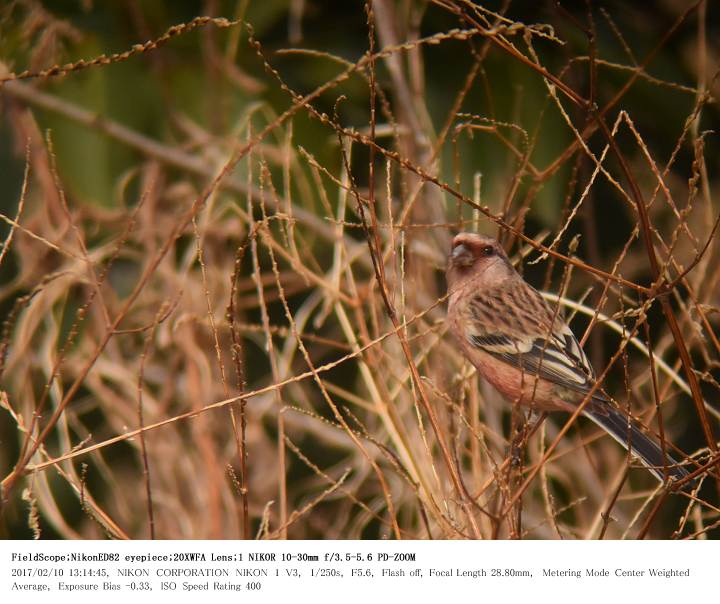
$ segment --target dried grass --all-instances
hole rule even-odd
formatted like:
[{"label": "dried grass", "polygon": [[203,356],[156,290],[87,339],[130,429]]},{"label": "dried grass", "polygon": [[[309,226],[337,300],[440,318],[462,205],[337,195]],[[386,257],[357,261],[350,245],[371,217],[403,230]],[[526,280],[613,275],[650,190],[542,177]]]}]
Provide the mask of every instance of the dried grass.
[{"label": "dried grass", "polygon": [[[12,258],[18,269],[0,293],[9,310],[1,335],[2,411],[15,444],[0,451],[5,515],[34,536],[140,538],[707,538],[718,527],[718,335],[720,252],[716,237],[720,206],[714,197],[700,117],[717,122],[717,58],[705,42],[706,3],[681,8],[675,23],[657,34],[658,48],[636,59],[615,18],[605,9],[578,20],[557,8],[551,23],[530,26],[462,0],[435,0],[433,8],[456,20],[456,28],[422,35],[419,7],[404,15],[388,0],[367,4],[368,52],[353,63],[315,48],[268,53],[247,23],[202,16],[117,55],[4,75],[0,79],[8,123],[19,148],[27,149],[24,185],[0,252],[0,263]],[[691,495],[660,486],[610,439],[574,417],[525,417],[484,386],[445,333],[443,268],[450,232],[463,228],[495,233],[544,287],[586,343],[604,385],[701,478]],[[40,89],[43,82],[120,62],[159,60],[169,39],[209,26],[229,33],[211,38],[220,78],[252,96],[267,88],[285,93],[289,104],[281,113],[259,100],[239,116],[223,138],[186,120],[185,139],[171,146]],[[119,142],[144,156],[117,187],[124,202],[107,211],[66,195],[52,143],[35,122],[35,109],[49,111]],[[544,102],[530,119],[466,113],[470,91],[483,89],[492,108],[492,76],[483,67],[490,52],[512,67],[521,65],[547,86]],[[671,155],[665,160],[656,133],[643,132],[624,96],[638,82],[661,94],[666,89],[694,100],[690,114],[677,113]],[[435,124],[425,93],[426,55],[443,44],[476,58],[463,81],[449,94],[451,111]],[[695,32],[698,77],[694,85],[663,80],[647,71],[656,53],[672,43],[676,29]],[[339,71],[310,93],[293,90],[274,62],[300,56]],[[632,222],[612,256],[596,228],[597,196],[614,196],[621,219]],[[462,150],[483,142],[501,158],[499,175],[468,174]],[[349,84],[370,89],[368,123],[352,128],[345,117]],[[540,153],[549,113],[573,135],[566,147],[546,162]],[[578,50],[558,33],[569,25],[588,40],[559,70],[543,63],[560,46]],[[612,30],[623,61],[596,56],[595,19]],[[548,228],[536,228],[544,187],[560,191],[564,199]],[[313,149],[296,142],[297,119],[317,120],[328,136]],[[260,81],[237,69],[231,59],[240,47],[253,50],[267,77]],[[290,27],[298,40],[301,19],[293,13]]]}]

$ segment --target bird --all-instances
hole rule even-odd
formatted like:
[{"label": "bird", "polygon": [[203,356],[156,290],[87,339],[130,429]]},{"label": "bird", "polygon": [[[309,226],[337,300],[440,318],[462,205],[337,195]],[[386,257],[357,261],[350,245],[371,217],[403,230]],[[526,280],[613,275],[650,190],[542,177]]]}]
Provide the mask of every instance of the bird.
[{"label": "bird", "polygon": [[[595,386],[596,376],[590,363],[572,331],[560,315],[514,268],[498,240],[479,234],[463,232],[454,237],[448,259],[446,275],[449,296],[447,322],[464,355],[483,377],[506,399],[538,411],[574,413]],[[682,480],[689,473],[675,459],[664,453],[658,443],[643,432],[635,420],[615,406],[598,387],[581,410],[582,414],[603,429],[649,469],[655,477],[664,483],[666,475],[675,480]]]}]

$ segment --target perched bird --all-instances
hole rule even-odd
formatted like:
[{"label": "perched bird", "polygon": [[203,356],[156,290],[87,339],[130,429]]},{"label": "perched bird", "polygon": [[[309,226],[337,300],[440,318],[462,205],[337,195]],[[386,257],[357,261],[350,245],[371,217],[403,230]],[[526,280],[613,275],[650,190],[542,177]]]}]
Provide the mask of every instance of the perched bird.
[{"label": "perched bird", "polygon": [[[446,272],[449,296],[448,322],[465,355],[483,377],[508,400],[542,411],[574,412],[595,384],[594,371],[572,331],[542,296],[517,273],[500,244],[492,238],[470,233],[460,233],[454,238]],[[664,468],[669,476],[679,479],[689,474],[671,456],[664,457],[660,446],[639,429],[637,424],[617,408],[598,388],[584,407],[582,413],[603,429],[641,461],[659,480],[664,481]]]}]

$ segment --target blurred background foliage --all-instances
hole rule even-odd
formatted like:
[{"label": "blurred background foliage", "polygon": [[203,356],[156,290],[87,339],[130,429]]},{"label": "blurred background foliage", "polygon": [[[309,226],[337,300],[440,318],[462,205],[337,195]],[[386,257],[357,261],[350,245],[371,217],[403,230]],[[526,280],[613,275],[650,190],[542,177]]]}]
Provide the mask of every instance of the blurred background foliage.
[{"label": "blurred background foliage", "polygon": [[[300,96],[330,80],[369,50],[365,3],[353,0],[62,1],[14,0],[0,5],[0,78],[30,70],[39,77],[4,81],[0,93],[0,212],[14,218],[22,195],[27,146],[31,173],[23,216],[29,230],[80,253],[58,190],[99,271],[108,263],[108,281],[100,289],[113,316],[131,294],[150,257],[168,240],[176,223],[236,150],[294,104],[260,59],[244,25],[205,24],[180,33],[158,47],[118,61],[56,75],[41,73],[54,66],[122,53],[200,15],[248,22],[265,58]],[[411,42],[376,61],[379,143],[433,174],[535,240],[552,242],[595,169],[585,154],[575,152],[558,161],[575,137],[537,72],[479,35],[465,40],[451,34],[436,44],[417,44],[419,38],[466,27],[452,7],[472,13],[472,2],[383,1],[376,3],[376,49]],[[249,182],[269,198],[276,189],[282,214],[267,232],[309,270],[331,281],[337,242],[318,234],[318,223],[332,230],[342,195],[328,176],[313,173],[307,154],[338,180],[346,177],[336,131],[301,109],[274,130],[226,178],[239,185],[218,189],[194,230],[187,224],[149,288],[154,295],[139,298],[129,326],[147,325],[166,301],[170,317],[152,331],[117,336],[99,359],[117,366],[81,383],[65,435],[51,433],[46,443],[51,456],[134,429],[139,360],[147,352],[148,394],[159,401],[148,421],[160,421],[236,393],[219,376],[213,340],[219,329],[225,371],[232,374],[228,329],[209,324],[208,304],[218,325],[224,321],[235,255],[251,231],[242,185]],[[641,75],[606,116],[609,124],[625,109],[661,170],[682,141],[666,181],[697,239],[680,234],[674,253],[683,266],[692,261],[717,215],[717,81],[720,8],[716,3],[662,0],[651,2],[491,2],[473,3],[538,31],[509,30],[507,35],[527,57],[526,34],[546,69],[600,108],[609,102],[635,72]],[[336,481],[350,467],[349,486],[340,488],[282,448],[277,400],[262,398],[249,417],[251,534],[313,538],[378,537],[394,534],[387,495],[352,442],[307,425],[335,419],[315,387],[294,384],[286,402],[309,413],[287,428],[308,458]],[[102,313],[92,302],[87,323],[75,321],[94,285],[83,269],[19,231],[0,267],[0,313],[11,318],[2,337],[7,364],[2,387],[27,424],[58,359],[61,367],[51,398],[56,406],[101,337]],[[139,444],[134,440],[113,446],[111,455],[74,460],[63,477],[53,474],[24,494],[16,487],[3,507],[3,532],[8,537],[148,536]],[[194,422],[173,424],[176,440],[147,445],[156,480],[158,534],[164,538],[240,536],[243,532],[237,482],[227,477],[227,465],[241,473],[227,416],[202,420],[211,442],[199,442]],[[443,294],[442,269],[450,234],[462,226],[500,234],[511,251],[527,253],[523,243],[431,184],[424,186],[401,241],[381,230],[390,268],[407,259],[407,273],[392,283],[395,298],[403,281],[412,300],[397,302],[410,314],[420,312]],[[249,249],[242,249],[237,310],[249,328],[243,336],[247,388],[256,389],[307,369],[292,336],[266,250],[254,266]],[[425,489],[384,422],[352,397],[374,399],[360,363],[352,361],[326,372],[354,428],[389,451],[371,453],[387,472],[403,537],[458,536],[437,518]],[[477,386],[458,357],[446,364],[448,350],[415,326],[412,343],[422,374],[432,381],[434,402],[463,467],[479,485],[492,473],[451,405],[467,404]],[[605,178],[597,178],[557,248],[565,254],[573,237],[580,235],[577,257],[609,272],[638,220],[632,207]],[[598,536],[597,512],[608,492],[571,479],[588,467],[561,468],[549,480],[553,506],[539,488],[528,495],[529,537]],[[352,350],[341,320],[322,320],[338,302],[276,249],[291,312],[300,314],[315,295],[307,330],[330,342],[307,342],[317,366]],[[337,282],[341,291],[362,304],[346,312],[365,314],[370,334],[356,315],[348,319],[362,344],[390,329],[372,274],[353,194],[341,201],[348,206],[342,253],[365,255],[365,264]],[[413,456],[440,459],[414,425],[416,397],[398,347],[365,359],[397,411],[391,421],[406,427]],[[312,101],[314,107],[364,135],[370,134],[370,91],[366,73],[353,75]],[[717,408],[718,355],[684,294],[673,302],[683,321],[706,399]],[[690,397],[673,390],[668,412],[671,440],[690,453],[705,445]],[[394,163],[388,199],[384,158],[376,157],[376,192],[397,219],[418,178]],[[620,521],[608,533],[620,537],[654,485],[635,470],[618,503]],[[23,438],[16,417],[0,413],[0,475],[8,476],[17,461]],[[646,401],[636,412],[652,408],[645,356],[610,374],[609,383],[621,392],[630,374],[630,389]],[[717,245],[712,245],[703,263],[704,278],[694,285],[713,325],[717,328]],[[618,136],[638,182],[649,199],[657,181],[636,141],[624,127]],[[622,261],[621,276],[646,286],[652,278],[643,244],[635,241]],[[658,354],[683,373],[657,304],[647,311]],[[555,292],[562,286],[564,264],[543,262],[525,267],[533,284]],[[601,298],[602,284],[576,268],[566,292],[593,307]],[[23,301],[50,275],[67,270],[83,275],[64,285],[45,305],[33,310],[45,294]],[[483,422],[508,437],[510,417],[508,409],[484,391]],[[618,339],[595,328],[587,346],[596,368],[604,367]],[[667,242],[677,236],[677,214],[658,199],[652,210],[653,225]],[[350,160],[359,194],[368,196],[368,146],[354,143]],[[650,534],[670,537],[687,507],[671,501]],[[263,335],[265,312],[277,330],[273,338],[289,364],[278,371]],[[320,220],[299,222],[297,235],[286,224],[284,199]],[[634,292],[613,290],[606,315],[634,304]],[[561,99],[579,131],[590,122],[588,111]],[[717,518],[701,506],[687,535],[714,523]],[[309,509],[287,529],[278,498],[287,497],[289,510]],[[692,138],[684,136],[686,121],[708,89]],[[596,449],[621,466],[625,457],[605,438]],[[448,475],[441,468],[436,502],[451,500]],[[557,162],[557,169],[534,178],[510,147],[540,171]],[[287,455],[287,492],[277,493],[279,473],[286,471],[275,455]],[[147,196],[135,230],[123,240],[130,216]],[[423,329],[440,334],[442,311],[436,309]],[[588,148],[599,156],[607,142],[598,133],[588,139]],[[256,277],[269,289],[267,303],[259,302]],[[612,153],[605,164],[626,187]],[[479,529],[495,536],[513,534],[511,527]],[[706,167],[698,160],[698,133],[709,131],[702,139]],[[127,405],[126,414],[109,420],[112,405]],[[603,480],[612,473],[595,459],[595,471]],[[502,460],[508,442],[489,445]],[[482,505],[501,505],[501,488]],[[187,364],[180,357],[198,353],[205,360]],[[589,320],[581,316],[573,325],[579,335]],[[196,255],[198,245],[205,255],[207,277]],[[12,231],[7,220],[0,227],[3,242]],[[94,500],[78,500],[79,484]],[[458,107],[458,94],[477,68]],[[555,522],[543,515],[557,503]],[[40,510],[36,525],[29,519],[28,510]],[[389,355],[398,366],[381,367]],[[380,109],[385,101],[395,123]],[[254,220],[263,219],[255,199]],[[572,442],[585,447],[581,431]],[[136,491],[116,497],[128,484]],[[331,485],[338,489],[315,501]]]},{"label": "blurred background foliage", "polygon": [[[269,0],[265,2],[53,2],[49,7],[40,2],[8,2],[3,9],[0,49],[6,67],[17,72],[121,52],[199,14],[221,15],[231,19],[239,14],[251,24],[268,53],[293,46],[288,33],[292,28],[302,48],[315,49],[353,62],[367,49],[367,25],[361,2],[299,2]],[[154,138],[169,141],[179,137],[172,119],[178,113],[210,132],[223,137],[255,102],[262,101],[279,113],[288,106],[288,96],[268,81],[253,51],[240,43],[233,59],[247,86],[230,85],[213,55],[228,46],[228,38],[242,33],[201,28],[175,39],[157,54],[43,82],[43,90]],[[105,207],[117,206],[117,180],[138,164],[139,155],[112,139],[48,111],[35,111],[40,128],[51,130],[66,189],[87,203]],[[492,86],[490,98],[480,85],[470,90],[463,110],[532,128],[548,103],[544,84],[531,70],[493,51],[482,65]],[[638,128],[668,156],[680,125],[676,119],[662,119],[662,115],[688,115],[696,99],[685,90],[639,81],[625,98],[626,105],[649,109],[632,115]],[[432,124],[441,124],[474,59],[459,40],[426,49],[426,100]],[[689,2],[654,2],[652,9],[624,2],[610,2],[599,7],[610,14],[638,58],[646,55]],[[539,48],[550,71],[560,70],[586,40],[570,18],[559,18],[553,2],[538,2],[519,7],[517,16],[510,5],[508,15],[526,23],[551,23],[566,46],[540,41]],[[653,58],[653,77],[692,86],[696,77],[695,28],[685,27]],[[462,173],[470,175],[482,166],[489,199],[505,189],[507,169],[494,141],[480,138],[462,146]],[[338,73],[337,63],[312,56],[282,55],[272,61],[295,90],[308,92]],[[573,139],[556,111],[546,111],[532,158],[539,165],[547,165]],[[323,99],[318,108],[330,112],[337,96],[345,93],[350,100],[341,109],[348,125],[363,127],[368,124],[368,88],[358,77]],[[12,131],[4,124],[2,143],[4,183],[1,207],[13,209],[22,183],[23,156],[13,152]],[[399,2],[397,11],[421,15],[421,36],[458,26],[454,18],[438,6]],[[566,174],[545,184],[534,207],[545,226],[553,225],[563,197]],[[622,63],[627,58],[611,27],[597,15],[597,52],[606,60]],[[299,144],[310,147],[318,138],[331,143],[331,135],[315,121],[300,119],[294,135]],[[598,106],[626,79],[626,73],[600,66],[598,76],[608,84],[599,90]],[[710,7],[707,36],[712,41],[719,27]],[[576,61],[568,79],[583,79],[586,65]],[[583,16],[583,2],[562,4],[569,11]],[[288,4],[302,4],[300,15],[288,15]],[[387,73],[378,64],[380,84],[389,84]],[[325,165],[338,157],[329,153],[317,157]],[[484,3],[490,10],[497,10],[503,3]]]}]

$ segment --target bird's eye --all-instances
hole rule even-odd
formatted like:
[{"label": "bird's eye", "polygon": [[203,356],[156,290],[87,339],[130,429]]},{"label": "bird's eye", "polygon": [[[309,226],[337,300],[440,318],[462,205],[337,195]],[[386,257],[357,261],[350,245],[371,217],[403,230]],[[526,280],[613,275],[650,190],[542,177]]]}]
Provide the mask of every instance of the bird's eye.
[{"label": "bird's eye", "polygon": [[492,256],[494,255],[495,251],[493,247],[494,246],[484,246],[481,250],[482,255],[487,257]]}]

